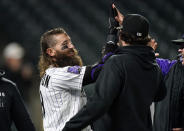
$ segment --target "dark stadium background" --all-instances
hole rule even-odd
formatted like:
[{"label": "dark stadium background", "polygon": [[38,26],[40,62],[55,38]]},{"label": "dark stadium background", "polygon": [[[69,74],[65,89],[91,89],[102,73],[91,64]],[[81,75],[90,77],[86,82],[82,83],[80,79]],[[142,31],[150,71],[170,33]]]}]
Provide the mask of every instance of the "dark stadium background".
[{"label": "dark stadium background", "polygon": [[[110,0],[0,0],[0,57],[2,57],[2,52],[4,47],[10,42],[15,41],[19,43],[25,48],[26,54],[25,59],[33,64],[36,72],[37,70],[37,65],[39,57],[39,41],[41,34],[50,29],[57,27],[63,27],[68,33],[71,37],[74,44],[82,57],[84,64],[92,64],[100,58],[101,48],[105,41],[107,32],[108,24],[108,9]],[[116,4],[120,11],[125,15],[128,13],[137,13],[141,14],[146,17],[150,20],[150,31],[151,36],[155,38],[159,45],[157,50],[160,54],[160,57],[164,58],[175,59],[177,54],[177,47],[170,42],[170,40],[180,38],[184,32],[184,14],[184,7],[183,9],[184,1],[182,0],[117,0]],[[34,116],[36,110],[38,109],[38,114],[40,113],[39,102],[37,98],[33,103],[39,108],[32,106],[29,107],[33,115],[34,122],[37,126],[37,130],[41,130],[41,123],[39,119],[41,115],[37,115],[38,119]],[[38,77],[38,71],[35,76]]]}]

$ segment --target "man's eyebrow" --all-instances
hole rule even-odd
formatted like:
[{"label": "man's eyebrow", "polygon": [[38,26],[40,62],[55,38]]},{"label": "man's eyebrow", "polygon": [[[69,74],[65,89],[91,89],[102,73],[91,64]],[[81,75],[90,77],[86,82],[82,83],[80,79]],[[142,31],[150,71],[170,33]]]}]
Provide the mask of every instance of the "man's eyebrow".
[{"label": "man's eyebrow", "polygon": [[61,44],[65,44],[69,41],[67,40],[66,40],[61,43]]}]

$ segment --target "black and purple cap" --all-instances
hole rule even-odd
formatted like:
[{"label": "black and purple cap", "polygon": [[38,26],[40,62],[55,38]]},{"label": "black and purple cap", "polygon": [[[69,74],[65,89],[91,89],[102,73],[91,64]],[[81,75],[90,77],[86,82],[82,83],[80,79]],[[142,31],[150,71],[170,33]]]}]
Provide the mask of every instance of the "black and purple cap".
[{"label": "black and purple cap", "polygon": [[184,45],[184,35],[183,33],[182,38],[174,40],[172,40],[172,43],[182,47],[183,49]]}]

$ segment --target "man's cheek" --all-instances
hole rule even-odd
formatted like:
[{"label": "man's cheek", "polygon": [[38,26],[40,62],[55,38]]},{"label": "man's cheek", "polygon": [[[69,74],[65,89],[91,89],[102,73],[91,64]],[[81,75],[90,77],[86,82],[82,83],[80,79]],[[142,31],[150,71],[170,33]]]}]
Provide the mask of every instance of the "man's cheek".
[{"label": "man's cheek", "polygon": [[184,67],[184,58],[182,54],[182,64]]}]

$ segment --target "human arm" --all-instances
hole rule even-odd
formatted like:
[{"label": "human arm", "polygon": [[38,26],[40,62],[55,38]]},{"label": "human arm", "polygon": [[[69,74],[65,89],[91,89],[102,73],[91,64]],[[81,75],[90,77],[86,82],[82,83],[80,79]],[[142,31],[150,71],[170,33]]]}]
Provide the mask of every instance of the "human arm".
[{"label": "human arm", "polygon": [[[178,61],[176,60],[171,60],[158,58],[156,60],[162,71],[164,75],[166,75],[174,64]],[[179,58],[179,59],[183,66],[184,64],[184,49],[179,49],[178,52],[180,53]]]},{"label": "human arm", "polygon": [[156,58],[156,61],[160,68],[164,76],[167,75],[167,74],[170,70],[173,65],[178,61],[176,60],[171,60],[159,58]]},{"label": "human arm", "polygon": [[86,69],[83,81],[83,86],[91,83],[95,82],[104,64],[107,60],[109,57],[113,55],[118,46],[117,47],[118,39],[118,28],[123,19],[123,15],[117,10],[114,4],[112,5],[111,5],[109,13],[109,26],[108,30],[107,39],[105,44],[102,49],[102,56],[101,60],[97,63],[96,64],[87,66]]},{"label": "human arm", "polygon": [[[162,71],[162,72],[164,76],[168,73],[171,68],[177,61],[178,60],[171,60],[159,58],[156,58],[156,61]],[[148,42],[147,46],[149,46],[153,48],[155,51],[156,49],[158,44],[157,43],[155,40],[156,39],[150,39],[152,40]],[[155,53],[155,56],[159,56],[159,54],[157,53]]]},{"label": "human arm", "polygon": [[88,100],[86,106],[83,107],[76,116],[75,116],[68,122],[67,122],[63,131],[79,131],[83,128],[90,124],[104,114],[111,106],[113,102],[118,95],[121,89],[124,82],[123,72],[121,72],[117,65],[117,61],[116,61],[111,58],[110,58],[104,66],[104,67],[98,78],[95,86],[94,91],[93,97]]},{"label": "human arm", "polygon": [[[154,51],[155,51],[158,45],[156,41],[154,40],[156,39],[150,38],[152,39],[148,42],[147,46],[148,46],[152,47]],[[159,57],[159,53],[155,53],[155,56],[158,57]],[[149,35],[149,37],[150,37],[150,36]]]},{"label": "human arm", "polygon": [[111,56],[115,54],[112,52],[110,52],[108,53],[97,63],[93,65],[90,65],[86,66],[86,70],[84,76],[82,85],[85,86],[83,85],[87,85],[91,83],[95,82],[98,77],[98,76],[100,73],[105,63],[110,57]]},{"label": "human arm", "polygon": [[34,126],[27,110],[24,104],[23,99],[22,99],[20,94],[16,86],[13,89],[13,94],[12,101],[13,99],[12,103],[11,112],[12,118],[18,131],[35,131],[35,127]]},{"label": "human arm", "polygon": [[121,26],[123,22],[124,16],[116,7],[115,4],[112,4],[112,6],[115,10],[116,8],[117,14],[116,18],[115,16],[116,22],[117,20],[120,26]]}]

